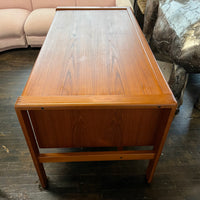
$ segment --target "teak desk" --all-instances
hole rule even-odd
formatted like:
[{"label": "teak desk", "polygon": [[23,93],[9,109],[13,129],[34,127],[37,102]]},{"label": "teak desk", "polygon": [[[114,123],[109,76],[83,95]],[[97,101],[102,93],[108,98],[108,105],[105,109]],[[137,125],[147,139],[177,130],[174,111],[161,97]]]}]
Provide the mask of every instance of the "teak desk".
[{"label": "teak desk", "polygon": [[[43,187],[47,186],[47,179],[42,163],[51,162],[97,161],[116,160],[132,160],[149,159],[150,161],[147,171],[147,182],[151,182],[158,161],[171,123],[176,109],[176,102],[170,90],[161,73],[154,57],[136,21],[130,8],[57,8],[56,14],[46,39],[37,59],[22,95],[18,98],[15,106],[16,112],[40,180]],[[57,153],[40,153],[41,148],[69,148],[72,147],[118,147],[118,151]],[[122,148],[129,146],[153,146],[151,150],[126,151]]]}]

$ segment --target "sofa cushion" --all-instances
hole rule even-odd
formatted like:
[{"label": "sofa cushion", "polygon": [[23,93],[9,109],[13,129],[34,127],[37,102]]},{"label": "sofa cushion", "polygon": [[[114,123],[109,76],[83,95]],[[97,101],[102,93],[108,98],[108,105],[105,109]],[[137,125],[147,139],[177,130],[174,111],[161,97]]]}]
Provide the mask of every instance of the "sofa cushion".
[{"label": "sofa cushion", "polygon": [[116,6],[116,0],[76,0],[76,6],[97,6],[99,7],[104,6],[108,7],[106,6]]},{"label": "sofa cushion", "polygon": [[28,10],[22,9],[0,9],[0,39],[5,38],[22,37],[20,36],[24,35],[24,24],[26,19],[30,12]]},{"label": "sofa cushion", "polygon": [[41,8],[33,11],[28,17],[24,26],[24,30],[26,34],[26,39],[28,43],[28,45],[38,47],[42,45],[45,39],[46,35],[53,20],[55,13],[55,8]]},{"label": "sofa cushion", "polygon": [[24,48],[28,46],[26,40],[25,36],[23,34],[23,36],[16,38],[5,38],[1,39],[0,37],[0,52],[7,50],[9,50],[15,48]]},{"label": "sofa cushion", "polygon": [[40,8],[56,8],[58,6],[76,6],[76,0],[32,0],[32,5],[34,10]]},{"label": "sofa cushion", "polygon": [[27,36],[46,36],[47,33],[54,17],[55,13],[55,8],[41,8],[33,11],[28,17],[24,26],[24,30]]},{"label": "sofa cushion", "polygon": [[119,7],[129,7],[133,8],[133,6],[130,1],[131,0],[116,0],[116,5]]},{"label": "sofa cushion", "polygon": [[0,0],[0,9],[16,8],[19,8],[23,9],[32,10],[32,4],[31,0]]}]

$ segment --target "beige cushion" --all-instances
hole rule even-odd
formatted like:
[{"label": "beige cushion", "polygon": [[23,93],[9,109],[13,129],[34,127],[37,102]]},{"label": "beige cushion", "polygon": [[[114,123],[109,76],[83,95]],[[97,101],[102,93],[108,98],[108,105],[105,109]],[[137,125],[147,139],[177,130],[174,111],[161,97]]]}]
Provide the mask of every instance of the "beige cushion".
[{"label": "beige cushion", "polygon": [[37,47],[42,45],[44,41],[46,36],[54,17],[55,13],[55,8],[39,8],[41,9],[37,9],[32,12],[27,19],[25,24],[24,26],[24,30],[26,34],[26,39],[28,43],[28,45],[33,46],[37,46]]},{"label": "beige cushion", "polygon": [[28,17],[24,26],[24,30],[27,36],[46,36],[47,33],[54,17],[55,13],[55,9],[53,8],[40,8],[42,9],[37,9],[32,12]]},{"label": "beige cushion", "polygon": [[76,0],[76,6],[96,6],[100,7],[103,6],[107,7],[108,6],[116,6],[116,0]]},{"label": "beige cushion", "polygon": [[19,8],[23,9],[32,10],[32,4],[31,0],[0,0],[0,9],[15,8]]},{"label": "beige cushion", "polygon": [[34,10],[40,8],[56,8],[58,6],[76,6],[76,0],[32,0],[32,5]]},{"label": "beige cushion", "polygon": [[32,0],[32,3],[33,9],[44,8],[56,8],[58,6],[115,6],[116,4],[116,0]]},{"label": "beige cushion", "polygon": [[46,36],[26,36],[26,39],[29,46],[34,47],[41,47],[43,44],[46,38]]},{"label": "beige cushion", "polygon": [[133,6],[131,2],[129,1],[131,0],[116,0],[116,6],[119,7],[129,7],[133,8]]},{"label": "beige cushion", "polygon": [[24,48],[28,46],[26,40],[25,36],[24,35],[18,38],[5,38],[1,39],[0,37],[0,52],[11,49],[16,48]]},{"label": "beige cushion", "polygon": [[21,37],[23,34],[24,36],[24,24],[26,19],[30,12],[28,10],[20,9],[0,9],[0,39],[5,38],[13,38]]}]

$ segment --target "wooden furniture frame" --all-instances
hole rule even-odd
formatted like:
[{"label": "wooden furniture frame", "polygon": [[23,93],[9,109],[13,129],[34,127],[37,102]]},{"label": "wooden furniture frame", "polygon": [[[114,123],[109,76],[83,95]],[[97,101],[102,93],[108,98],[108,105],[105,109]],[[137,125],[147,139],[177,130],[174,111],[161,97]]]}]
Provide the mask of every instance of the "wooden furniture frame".
[{"label": "wooden furniture frame", "polygon": [[[47,179],[44,168],[42,163],[51,162],[99,161],[116,160],[135,160],[146,159],[150,160],[146,176],[149,183],[151,182],[171,123],[176,109],[176,102],[169,88],[162,75],[151,51],[136,21],[130,8],[79,8],[58,8],[53,22],[22,95],[18,98],[15,106],[16,112],[42,186],[47,187]],[[118,151],[58,153],[40,153],[41,148],[70,148],[72,147],[118,147]],[[122,148],[129,146],[153,146],[153,150],[126,151]]]}]

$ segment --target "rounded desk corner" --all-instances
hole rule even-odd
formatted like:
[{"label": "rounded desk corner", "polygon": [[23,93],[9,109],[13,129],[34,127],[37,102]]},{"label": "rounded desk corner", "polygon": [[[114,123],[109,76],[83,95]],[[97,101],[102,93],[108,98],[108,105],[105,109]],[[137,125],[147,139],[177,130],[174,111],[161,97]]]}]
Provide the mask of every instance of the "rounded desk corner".
[{"label": "rounded desk corner", "polygon": [[22,97],[20,96],[19,96],[16,101],[14,107],[16,111],[19,110],[19,109],[21,102]]}]

